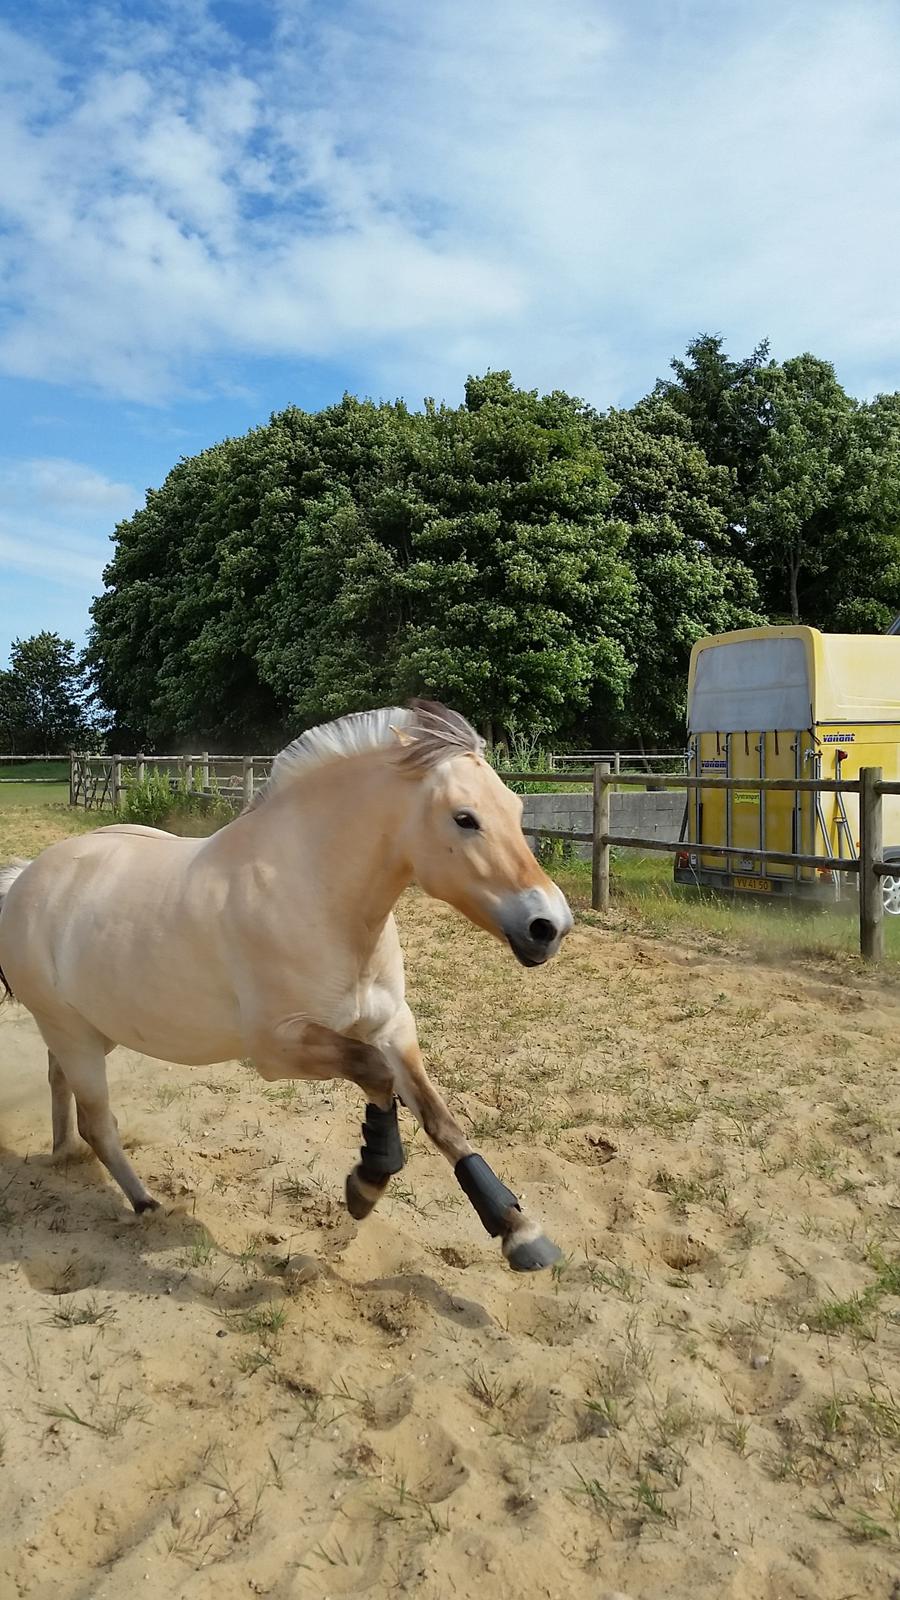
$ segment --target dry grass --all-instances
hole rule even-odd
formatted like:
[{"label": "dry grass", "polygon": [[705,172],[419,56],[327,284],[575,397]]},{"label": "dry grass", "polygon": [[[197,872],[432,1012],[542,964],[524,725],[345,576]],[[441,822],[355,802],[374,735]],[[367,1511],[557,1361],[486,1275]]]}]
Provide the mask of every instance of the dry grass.
[{"label": "dry grass", "polygon": [[[858,923],[852,904],[822,908],[771,903],[752,897],[737,899],[673,885],[673,857],[663,854],[640,857],[631,852],[619,852],[613,867],[612,888],[614,918],[621,923],[663,938],[688,938],[710,948],[734,951],[747,948],[765,959],[846,959],[851,967],[860,967]],[[564,878],[574,901],[586,910],[590,903],[590,872],[580,863],[565,870]],[[885,918],[886,968],[900,974],[900,918]]]},{"label": "dry grass", "polygon": [[113,819],[109,812],[87,812],[71,808],[56,796],[55,786],[52,791],[55,798],[50,802],[40,795],[30,804],[21,804],[21,786],[15,785],[17,799],[13,803],[11,786],[4,803],[0,808],[0,864],[12,857],[31,858],[49,845],[72,834],[91,831],[95,827],[110,823]]}]

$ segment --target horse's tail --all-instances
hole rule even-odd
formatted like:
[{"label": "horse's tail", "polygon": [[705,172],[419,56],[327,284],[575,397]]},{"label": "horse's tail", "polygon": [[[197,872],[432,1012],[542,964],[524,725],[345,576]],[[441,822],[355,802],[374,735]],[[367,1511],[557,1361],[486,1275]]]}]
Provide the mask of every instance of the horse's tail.
[{"label": "horse's tail", "polygon": [[[2,913],[3,903],[13,883],[30,863],[28,860],[16,859],[7,865],[0,868],[0,913]],[[0,966],[0,1005],[6,1000],[13,998],[12,990]]]}]

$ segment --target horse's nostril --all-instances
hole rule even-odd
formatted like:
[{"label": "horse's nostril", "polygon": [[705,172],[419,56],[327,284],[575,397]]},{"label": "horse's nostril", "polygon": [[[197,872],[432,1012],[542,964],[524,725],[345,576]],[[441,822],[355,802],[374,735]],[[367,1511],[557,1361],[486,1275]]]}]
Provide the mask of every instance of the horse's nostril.
[{"label": "horse's nostril", "polygon": [[536,944],[549,945],[557,936],[557,929],[551,921],[545,918],[534,918],[529,925],[529,935]]}]

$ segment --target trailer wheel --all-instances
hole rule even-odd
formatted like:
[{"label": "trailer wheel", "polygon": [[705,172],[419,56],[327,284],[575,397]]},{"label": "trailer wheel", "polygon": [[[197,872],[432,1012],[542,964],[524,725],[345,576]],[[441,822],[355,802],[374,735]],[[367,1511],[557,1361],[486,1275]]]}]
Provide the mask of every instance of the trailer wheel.
[{"label": "trailer wheel", "polygon": [[890,877],[882,878],[881,883],[881,898],[884,905],[884,913],[889,917],[900,917],[900,854],[895,850],[885,850],[884,857],[894,869]]}]

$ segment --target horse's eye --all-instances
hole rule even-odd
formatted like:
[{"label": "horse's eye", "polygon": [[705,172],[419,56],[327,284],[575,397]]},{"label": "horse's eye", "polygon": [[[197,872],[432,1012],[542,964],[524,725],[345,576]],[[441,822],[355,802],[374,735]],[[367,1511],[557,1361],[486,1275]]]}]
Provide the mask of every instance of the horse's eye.
[{"label": "horse's eye", "polygon": [[459,828],[478,831],[480,828],[480,823],[473,813],[466,811],[456,812],[454,820]]}]

